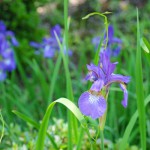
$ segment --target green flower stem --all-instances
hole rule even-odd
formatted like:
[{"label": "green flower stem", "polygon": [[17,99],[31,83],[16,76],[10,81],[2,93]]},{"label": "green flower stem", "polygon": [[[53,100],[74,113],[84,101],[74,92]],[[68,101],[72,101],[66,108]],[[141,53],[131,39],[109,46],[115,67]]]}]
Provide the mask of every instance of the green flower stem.
[{"label": "green flower stem", "polygon": [[100,132],[101,144],[101,149],[104,150],[104,134],[103,133],[106,120],[107,113],[107,109],[106,112],[104,114],[99,120],[100,126],[99,124],[100,128]]},{"label": "green flower stem", "polygon": [[4,121],[3,117],[1,113],[1,109],[0,112],[0,119],[2,123],[2,129],[0,139],[0,144],[2,140],[2,137],[3,139],[5,129],[4,128]]},{"label": "green flower stem", "polygon": [[[104,150],[104,137],[103,133],[106,120],[107,114],[107,107],[106,110],[103,116],[99,118],[100,134],[101,140],[101,149]],[[108,89],[106,88],[102,90],[102,95],[104,95],[104,97],[106,100],[107,103],[108,92],[109,93]]]},{"label": "green flower stem", "polygon": [[106,44],[104,45],[104,49],[106,49],[108,41],[108,24],[109,26],[108,20],[106,15],[112,13],[110,12],[106,12],[102,13],[96,12],[92,12],[94,13],[91,13],[82,18],[83,19],[87,19],[92,16],[94,15],[98,15],[104,18],[104,22],[106,33]]},{"label": "green flower stem", "polygon": [[104,130],[105,122],[106,122],[107,110],[106,111],[103,116],[99,119],[99,124],[100,122],[99,127],[100,125],[100,131],[103,131]]},{"label": "green flower stem", "polygon": [[101,143],[101,149],[104,150],[104,137],[103,130],[100,131]]}]

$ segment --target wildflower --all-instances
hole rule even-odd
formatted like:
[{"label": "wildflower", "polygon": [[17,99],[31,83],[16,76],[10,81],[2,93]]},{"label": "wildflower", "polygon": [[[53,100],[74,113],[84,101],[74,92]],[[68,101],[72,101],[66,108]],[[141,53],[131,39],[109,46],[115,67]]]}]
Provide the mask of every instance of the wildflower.
[{"label": "wildflower", "polygon": [[[113,26],[109,25],[108,30],[108,41],[106,51],[106,55],[109,57],[114,56],[118,56],[120,52],[121,48],[121,43],[122,43],[121,39],[114,37],[114,31]],[[92,40],[92,42],[95,46],[96,50],[97,49],[101,38],[99,37],[94,37]],[[105,48],[107,36],[105,33],[104,40],[104,41],[101,48],[101,52],[103,52]]]},{"label": "wildflower", "polygon": [[[18,43],[15,37],[14,38],[14,33],[11,31],[7,31],[6,28],[5,23],[4,25],[3,21],[0,21],[0,81],[1,81],[5,80],[7,76],[7,72],[11,72],[12,71],[16,68],[16,64],[14,54],[14,52],[12,48],[13,45],[16,46],[18,45]],[[10,40],[12,41],[9,41],[8,37],[12,38]]]},{"label": "wildflower", "polygon": [[100,55],[100,60],[98,66],[97,66],[93,64],[87,65],[89,72],[85,78],[86,80],[90,80],[93,83],[89,91],[84,92],[80,97],[78,102],[79,108],[84,115],[89,116],[94,119],[100,118],[105,113],[107,106],[107,102],[106,102],[109,89],[110,85],[115,82],[119,83],[120,85],[121,90],[124,92],[124,98],[122,101],[122,105],[127,108],[128,93],[126,88],[126,84],[130,81],[130,77],[128,76],[124,76],[119,74],[115,74],[113,73],[116,67],[117,63],[118,62],[112,63],[111,63],[109,58],[107,55],[106,51],[102,51]]},{"label": "wildflower", "polygon": [[6,27],[3,21],[0,20],[0,34],[6,37],[5,38],[9,39],[7,40],[11,39],[10,40],[9,42],[14,46],[18,46],[19,44],[16,38],[15,37],[14,33],[11,31],[6,29]]},{"label": "wildflower", "polygon": [[[57,35],[61,43],[62,43],[63,39],[62,38],[61,31],[62,33],[61,27],[59,25],[55,25],[50,31],[50,33],[51,37],[45,38],[44,37],[42,43],[30,42],[30,45],[36,49],[37,50],[43,50],[43,54],[45,58],[53,58],[56,52],[59,51],[60,51],[60,50],[57,40],[55,36],[55,31]],[[72,54],[71,50],[68,50],[68,55],[71,56]],[[66,53],[66,49],[64,46],[64,53]]]}]

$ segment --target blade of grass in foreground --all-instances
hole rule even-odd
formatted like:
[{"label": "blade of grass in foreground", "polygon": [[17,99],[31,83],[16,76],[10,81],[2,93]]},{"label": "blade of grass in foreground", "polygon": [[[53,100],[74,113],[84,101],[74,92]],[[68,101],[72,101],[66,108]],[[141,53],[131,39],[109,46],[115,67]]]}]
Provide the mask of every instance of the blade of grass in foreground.
[{"label": "blade of grass in foreground", "polygon": [[[64,38],[63,44],[62,46],[58,37],[55,32],[55,35],[60,48],[62,56],[64,66],[65,70],[66,79],[67,93],[67,98],[71,100],[72,101],[74,101],[72,86],[71,78],[68,65],[69,64],[68,53],[68,31],[69,27],[68,18],[68,0],[64,0],[64,23],[65,27]],[[71,150],[72,150],[72,139],[73,141],[72,132],[74,133],[75,144],[77,142],[78,138],[78,126],[77,121],[73,115],[69,112],[67,113],[68,119],[68,149]],[[66,56],[64,53],[64,49],[66,46]]]},{"label": "blade of grass in foreground", "polygon": [[[68,61],[69,61],[67,53],[68,53],[68,27],[69,29],[68,22],[68,0],[64,0],[64,22],[65,28],[64,41],[64,45],[66,48],[66,56],[65,56],[62,48],[61,47],[61,51],[63,58],[63,59],[65,70],[66,77],[67,93],[67,98],[71,100],[72,101],[74,101],[73,94],[71,79],[69,70],[68,65]],[[72,150],[73,149],[72,146],[73,145],[72,142],[72,131],[73,127],[75,131],[74,133],[77,135],[75,135],[76,139],[76,142],[78,137],[77,127],[74,119],[72,115],[68,110],[67,114],[68,122],[68,150]],[[73,126],[74,123],[74,128]]]},{"label": "blade of grass in foreground", "polygon": [[[139,114],[138,113],[138,109],[133,115],[129,122],[129,124],[127,126],[122,139],[120,143],[120,145],[119,149],[121,150],[125,150],[127,145],[128,140],[132,130],[135,124]],[[150,95],[148,96],[147,97],[144,101],[145,101],[145,108],[150,101]]]},{"label": "blade of grass in foreground", "polygon": [[60,103],[67,107],[75,116],[79,121],[79,122],[83,124],[85,121],[83,116],[80,111],[76,106],[74,103],[69,100],[65,98],[59,98],[59,99],[51,103],[48,107],[44,117],[41,124],[39,132],[38,137],[36,144],[36,150],[43,150],[44,148],[44,140],[45,142],[46,133],[48,125],[50,115],[53,108],[56,103]]},{"label": "blade of grass in foreground", "polygon": [[4,121],[3,117],[1,113],[1,109],[0,112],[0,119],[2,123],[2,129],[0,139],[0,144],[4,135]]},{"label": "blade of grass in foreground", "polygon": [[144,99],[143,85],[142,68],[141,56],[140,39],[140,28],[139,21],[138,8],[137,10],[137,44],[136,61],[136,89],[137,101],[137,105],[139,117],[139,121],[140,135],[141,144],[142,150],[146,150],[146,122],[145,118],[146,118],[145,114]]}]

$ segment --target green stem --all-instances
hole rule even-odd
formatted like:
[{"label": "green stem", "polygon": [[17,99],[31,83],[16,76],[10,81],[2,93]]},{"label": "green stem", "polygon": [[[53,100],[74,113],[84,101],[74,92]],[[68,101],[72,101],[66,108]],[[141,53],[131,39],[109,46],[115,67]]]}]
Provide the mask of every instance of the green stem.
[{"label": "green stem", "polygon": [[106,15],[112,13],[110,12],[101,13],[97,12],[92,12],[94,13],[91,13],[82,18],[83,19],[87,19],[92,16],[94,15],[98,15],[102,17],[104,17],[104,22],[106,33],[106,43],[104,49],[108,48],[107,47],[108,41],[108,27],[109,23],[108,25],[108,20]]},{"label": "green stem", "polygon": [[136,61],[136,89],[137,101],[137,105],[139,116],[139,122],[140,136],[141,140],[140,138],[142,149],[142,150],[146,150],[146,117],[145,113],[144,98],[143,80],[142,63],[141,55],[140,40],[140,25],[139,21],[138,8],[137,10],[137,44]]},{"label": "green stem", "polygon": [[103,130],[100,130],[101,143],[101,149],[104,150],[104,137]]},{"label": "green stem", "polygon": [[76,150],[80,150],[82,145],[82,142],[84,134],[84,130],[81,126],[80,131],[80,132],[79,136]]},{"label": "green stem", "polygon": [[52,102],[54,91],[55,86],[58,75],[60,68],[62,57],[60,53],[59,55],[56,62],[54,71],[52,77],[51,83],[49,87],[49,92],[48,101],[48,105],[51,101]]},{"label": "green stem", "polygon": [[88,136],[89,141],[91,145],[91,150],[96,150],[96,142],[92,141],[95,139],[92,139],[92,136],[91,138],[89,130],[86,126],[85,130]]},{"label": "green stem", "polygon": [[1,113],[1,109],[0,112],[0,119],[2,123],[2,129],[1,133],[2,131],[0,138],[0,144],[2,140],[2,137],[3,139],[5,129],[4,128],[4,121],[3,117]]},{"label": "green stem", "polygon": [[106,122],[107,110],[106,111],[102,117],[101,117],[99,121],[100,125],[100,130],[103,131],[104,130],[105,122]]}]

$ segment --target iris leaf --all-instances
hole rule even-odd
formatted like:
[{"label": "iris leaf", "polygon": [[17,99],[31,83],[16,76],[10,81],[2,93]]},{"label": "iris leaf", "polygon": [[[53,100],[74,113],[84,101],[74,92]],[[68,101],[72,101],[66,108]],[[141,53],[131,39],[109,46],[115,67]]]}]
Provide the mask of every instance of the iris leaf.
[{"label": "iris leaf", "polygon": [[36,144],[36,150],[43,150],[44,148],[44,142],[46,137],[46,133],[48,126],[49,118],[53,108],[56,103],[58,103],[62,104],[68,108],[75,116],[79,121],[79,122],[83,124],[84,122],[85,121],[83,116],[80,111],[74,103],[69,100],[65,98],[60,98],[50,104],[48,107],[43,119],[41,124],[39,132],[38,137]]},{"label": "iris leaf", "polygon": [[150,45],[146,38],[143,37],[140,42],[140,44],[143,50],[147,53],[149,53],[150,49]]},{"label": "iris leaf", "polygon": [[[120,143],[120,150],[125,150],[127,145],[128,140],[132,131],[135,124],[137,120],[139,115],[138,114],[138,110],[136,110],[136,111],[133,115],[128,124],[126,128],[122,139]],[[145,101],[145,108],[149,102],[150,104],[150,95],[148,96],[147,97],[144,101]]]}]

